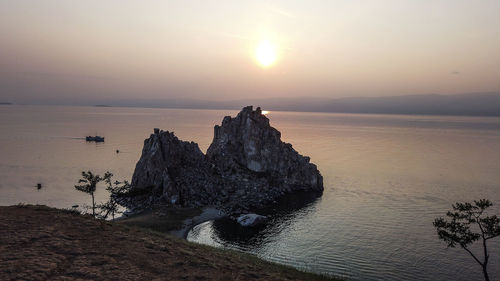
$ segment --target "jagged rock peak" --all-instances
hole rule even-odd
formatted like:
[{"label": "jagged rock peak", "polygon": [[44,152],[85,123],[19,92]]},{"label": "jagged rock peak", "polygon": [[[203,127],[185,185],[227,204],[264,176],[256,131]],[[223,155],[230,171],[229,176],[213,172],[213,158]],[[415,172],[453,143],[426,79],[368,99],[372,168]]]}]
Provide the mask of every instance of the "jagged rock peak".
[{"label": "jagged rock peak", "polygon": [[275,184],[285,188],[323,190],[322,177],[314,164],[309,163],[309,157],[304,157],[294,150],[290,144],[281,141],[281,135],[279,131],[270,126],[268,118],[264,115],[259,107],[254,111],[252,105],[244,108],[235,118],[225,117],[221,126],[215,126],[213,141],[207,152],[207,156],[211,162],[215,163],[215,166],[221,168],[224,175],[240,168],[245,168],[253,172],[269,174]]},{"label": "jagged rock peak", "polygon": [[274,146],[279,145],[281,136],[280,132],[270,126],[268,118],[264,115],[259,107],[254,111],[252,106],[247,106],[242,109],[234,119],[229,116],[224,117],[222,124],[214,126],[214,138],[210,146],[207,151],[207,156],[213,161],[219,162],[224,158],[226,163],[220,163],[232,165],[231,160],[255,172],[261,172],[271,168],[269,163],[263,159],[271,152],[270,148]]},{"label": "jagged rock peak", "polygon": [[[172,132],[155,129],[148,139],[145,140],[141,157],[136,165],[131,183],[134,189],[145,190],[149,190],[160,198],[151,198],[152,202],[162,199],[170,203],[178,203],[185,204],[184,201],[188,195],[192,201],[196,201],[200,204],[206,204],[210,203],[205,196],[208,193],[213,192],[214,185],[210,182],[211,177],[205,174],[210,170],[210,168],[205,156],[196,143],[179,140]],[[190,194],[195,190],[197,194]]]}]

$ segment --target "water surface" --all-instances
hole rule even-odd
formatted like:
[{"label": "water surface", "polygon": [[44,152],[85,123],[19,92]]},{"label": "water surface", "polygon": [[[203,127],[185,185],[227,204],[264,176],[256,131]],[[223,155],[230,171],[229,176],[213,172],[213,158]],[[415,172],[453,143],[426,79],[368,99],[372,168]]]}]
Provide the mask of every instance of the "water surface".
[{"label": "water surface", "polygon": [[[250,252],[269,260],[316,272],[341,275],[360,280],[481,280],[480,267],[461,249],[447,249],[438,239],[432,224],[433,219],[445,213],[454,201],[487,198],[500,205],[500,118],[302,113],[270,112],[271,124],[282,132],[282,138],[317,164],[324,177],[325,191],[321,199],[303,200],[271,211],[271,224],[255,231],[244,231],[225,220],[201,224],[190,232],[188,240]],[[78,204],[90,204],[90,197],[73,189],[82,170],[92,170],[103,174],[108,169],[119,179],[130,179],[141,152],[143,142],[156,127],[173,131],[182,139],[196,141],[205,152],[213,138],[213,125],[219,124],[225,115],[236,115],[236,111],[44,106],[0,106],[0,204],[36,203],[65,208]],[[500,243],[499,239],[489,241],[492,252],[490,268],[492,280],[500,279]],[[84,136],[104,135],[106,140],[103,144],[85,143]],[[105,200],[106,194],[103,187],[97,193],[97,201]],[[38,192],[35,185],[40,182],[44,187]]]}]

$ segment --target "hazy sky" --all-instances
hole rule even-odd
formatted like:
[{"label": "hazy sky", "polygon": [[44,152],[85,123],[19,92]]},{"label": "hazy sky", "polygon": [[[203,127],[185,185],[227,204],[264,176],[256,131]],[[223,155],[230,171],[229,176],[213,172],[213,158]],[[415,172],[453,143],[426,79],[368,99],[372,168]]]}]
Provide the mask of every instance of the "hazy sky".
[{"label": "hazy sky", "polygon": [[[182,1],[70,0],[50,1],[0,0],[0,101],[24,101],[143,99],[178,98],[229,99],[279,97],[327,97],[401,95],[407,94],[484,92],[500,90],[500,1],[419,0],[369,1],[205,1]],[[277,48],[277,60],[271,67],[263,68],[254,59],[254,50],[263,39],[272,43]]]}]

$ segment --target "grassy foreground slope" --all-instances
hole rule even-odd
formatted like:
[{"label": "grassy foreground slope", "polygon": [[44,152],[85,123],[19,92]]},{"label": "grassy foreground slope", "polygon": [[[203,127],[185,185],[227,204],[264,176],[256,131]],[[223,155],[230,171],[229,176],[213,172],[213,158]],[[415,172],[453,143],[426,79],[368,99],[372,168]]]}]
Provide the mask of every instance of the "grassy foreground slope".
[{"label": "grassy foreground slope", "polygon": [[217,249],[192,243],[170,236],[133,227],[95,220],[90,217],[44,206],[29,206],[18,206],[0,207],[0,280],[22,279],[27,280],[157,280],[336,280],[327,277],[301,272],[289,267],[267,262],[252,256],[236,252]]}]

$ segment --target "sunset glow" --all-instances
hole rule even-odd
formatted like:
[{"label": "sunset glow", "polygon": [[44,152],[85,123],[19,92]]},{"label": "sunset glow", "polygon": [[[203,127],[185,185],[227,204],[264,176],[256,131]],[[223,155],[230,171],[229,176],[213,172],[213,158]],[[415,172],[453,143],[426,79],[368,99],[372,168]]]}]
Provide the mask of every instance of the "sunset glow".
[{"label": "sunset glow", "polygon": [[275,45],[270,42],[266,40],[267,41],[261,41],[258,45],[255,52],[256,59],[259,64],[263,67],[268,67],[274,64],[277,58],[277,53]]},{"label": "sunset glow", "polygon": [[354,0],[266,1],[244,0],[193,1],[89,0],[0,0],[0,227],[0,280],[72,280],[76,278],[150,280],[418,280],[500,280],[500,36],[500,0],[398,0],[376,1]]}]

